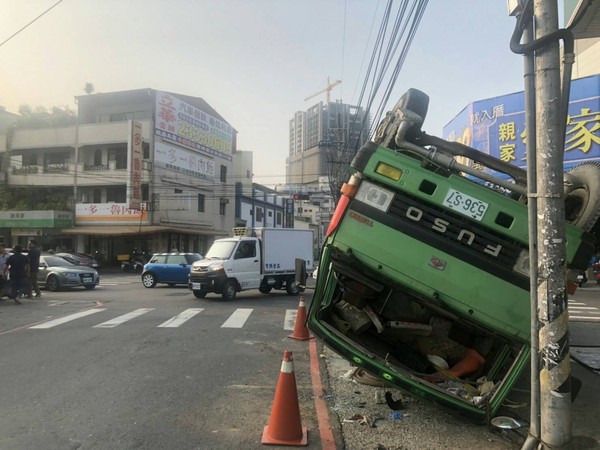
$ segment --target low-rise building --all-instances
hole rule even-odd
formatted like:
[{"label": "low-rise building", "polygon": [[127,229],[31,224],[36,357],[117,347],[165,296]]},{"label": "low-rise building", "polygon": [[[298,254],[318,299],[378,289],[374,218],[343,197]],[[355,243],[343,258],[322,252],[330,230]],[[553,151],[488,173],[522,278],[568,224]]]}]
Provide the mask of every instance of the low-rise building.
[{"label": "low-rise building", "polygon": [[[55,189],[58,194],[68,193],[73,207],[73,225],[61,229],[60,245],[91,253],[99,253],[106,261],[115,261],[118,255],[128,254],[134,250],[154,252],[172,250],[205,252],[214,238],[229,235],[235,222],[234,217],[232,168],[236,150],[236,130],[202,98],[149,89],[127,91],[78,96],[77,124],[59,128],[15,129],[4,150],[7,188],[25,188]],[[11,237],[29,238],[34,231],[0,222],[0,228],[9,226]],[[59,240],[42,235],[36,238],[46,248],[56,245]]]}]

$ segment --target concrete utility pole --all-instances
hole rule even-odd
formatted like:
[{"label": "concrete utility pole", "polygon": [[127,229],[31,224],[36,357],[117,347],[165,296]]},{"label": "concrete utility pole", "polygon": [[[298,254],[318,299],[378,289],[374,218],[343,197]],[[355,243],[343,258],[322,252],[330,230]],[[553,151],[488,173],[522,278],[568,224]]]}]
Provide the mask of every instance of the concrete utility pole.
[{"label": "concrete utility pole", "polygon": [[[561,101],[568,101],[561,98],[559,40],[554,40],[536,51],[535,58],[537,168],[537,212],[538,280],[537,291],[539,304],[538,317],[540,323],[539,342],[541,362],[539,374],[540,378],[541,442],[547,448],[559,448],[569,443],[572,439],[570,368],[566,276],[565,216],[563,192],[563,168],[564,136],[562,132],[565,118],[561,116]],[[558,30],[557,0],[534,0],[535,38],[539,39]]]}]

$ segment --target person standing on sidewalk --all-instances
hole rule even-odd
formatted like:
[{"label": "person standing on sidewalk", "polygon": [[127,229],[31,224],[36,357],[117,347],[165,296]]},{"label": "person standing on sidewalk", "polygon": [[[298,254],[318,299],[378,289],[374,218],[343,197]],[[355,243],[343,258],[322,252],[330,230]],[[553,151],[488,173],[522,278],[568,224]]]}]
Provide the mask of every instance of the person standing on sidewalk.
[{"label": "person standing on sidewalk", "polygon": [[0,244],[0,299],[6,296],[7,297],[9,296],[8,293],[7,279],[4,272],[4,267],[9,256],[10,256],[3,244]]},{"label": "person standing on sidewalk", "polygon": [[41,292],[38,285],[37,276],[39,269],[39,264],[41,252],[37,246],[37,242],[34,240],[30,240],[28,243],[29,271],[29,280],[27,293],[27,297],[30,298],[32,297],[32,293],[35,292],[35,297],[41,297]]},{"label": "person standing on sidewalk", "polygon": [[13,247],[13,254],[7,258],[4,268],[4,277],[7,273],[9,274],[10,298],[19,304],[21,303],[18,298],[19,295],[26,292],[28,288],[29,264],[29,258],[22,254],[22,248],[19,244]]}]

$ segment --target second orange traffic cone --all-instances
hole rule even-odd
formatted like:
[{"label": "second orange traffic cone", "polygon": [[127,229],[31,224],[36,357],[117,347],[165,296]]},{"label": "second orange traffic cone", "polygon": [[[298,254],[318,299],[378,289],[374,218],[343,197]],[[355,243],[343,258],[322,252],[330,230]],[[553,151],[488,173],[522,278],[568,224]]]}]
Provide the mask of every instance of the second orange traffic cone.
[{"label": "second orange traffic cone", "polygon": [[308,328],[306,327],[306,323],[307,315],[305,302],[303,297],[301,296],[298,310],[295,323],[294,329],[292,334],[287,336],[290,338],[300,340],[306,340],[311,338]]},{"label": "second orange traffic cone", "polygon": [[262,444],[300,446],[307,446],[307,431],[306,427],[302,427],[297,392],[292,355],[292,351],[285,351],[283,357],[280,373],[269,423],[264,428],[261,441]]}]

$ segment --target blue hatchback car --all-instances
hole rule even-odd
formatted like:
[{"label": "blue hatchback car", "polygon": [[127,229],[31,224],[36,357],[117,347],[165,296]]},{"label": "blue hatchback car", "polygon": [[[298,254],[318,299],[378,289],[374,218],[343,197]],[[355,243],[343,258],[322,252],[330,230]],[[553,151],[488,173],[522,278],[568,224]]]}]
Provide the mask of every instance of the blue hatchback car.
[{"label": "blue hatchback car", "polygon": [[192,263],[202,259],[202,255],[195,253],[159,253],[153,255],[149,262],[145,265],[141,276],[142,284],[147,288],[153,288],[159,283],[165,283],[170,286],[174,286],[178,284],[188,285],[188,277]]}]

